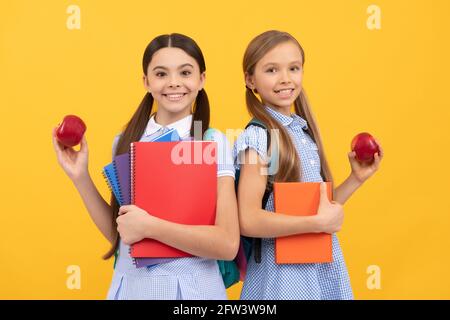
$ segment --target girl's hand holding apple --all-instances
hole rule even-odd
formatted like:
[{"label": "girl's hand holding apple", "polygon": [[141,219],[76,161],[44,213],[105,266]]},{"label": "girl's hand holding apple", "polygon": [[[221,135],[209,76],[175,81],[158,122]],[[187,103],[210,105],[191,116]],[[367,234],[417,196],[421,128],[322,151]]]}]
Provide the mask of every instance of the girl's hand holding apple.
[{"label": "girl's hand holding apple", "polygon": [[[86,139],[84,135],[86,127],[83,121],[79,118],[75,116],[66,116],[61,124],[52,130],[52,139],[55,152],[56,153],[58,162],[63,169],[72,181],[75,182],[84,177],[88,176],[88,148]],[[81,143],[80,151],[75,151],[72,147],[80,143]]]},{"label": "girl's hand holding apple", "polygon": [[357,179],[359,183],[363,183],[378,170],[381,161],[383,157],[383,151],[377,139],[368,133],[363,132],[354,137],[351,143],[351,148],[352,150],[348,155],[352,170],[351,174]]}]

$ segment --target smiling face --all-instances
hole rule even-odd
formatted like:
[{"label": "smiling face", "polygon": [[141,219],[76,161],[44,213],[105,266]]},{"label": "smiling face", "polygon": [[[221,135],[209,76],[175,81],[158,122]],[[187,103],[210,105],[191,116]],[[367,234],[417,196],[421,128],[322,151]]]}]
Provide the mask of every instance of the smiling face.
[{"label": "smiling face", "polygon": [[293,41],[287,41],[279,44],[264,55],[256,64],[252,75],[246,73],[246,83],[249,88],[256,89],[262,100],[263,104],[272,106],[280,110],[281,112],[289,114],[290,108],[300,93],[302,88],[303,68],[303,58],[299,48]]},{"label": "smiling face", "polygon": [[158,106],[158,115],[162,112],[171,114],[172,117],[176,116],[178,118],[190,114],[192,105],[196,98],[199,91],[203,89],[205,78],[205,73],[200,73],[200,69],[196,60],[181,49],[172,47],[167,47],[161,49],[154,53],[147,69],[147,75],[143,77],[145,87],[152,95]]}]

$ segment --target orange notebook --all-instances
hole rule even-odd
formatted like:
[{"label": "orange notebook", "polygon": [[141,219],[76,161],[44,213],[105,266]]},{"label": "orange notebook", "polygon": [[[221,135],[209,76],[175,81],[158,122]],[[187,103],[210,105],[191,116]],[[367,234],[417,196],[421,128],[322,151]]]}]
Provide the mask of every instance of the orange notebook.
[{"label": "orange notebook", "polygon": [[[275,258],[277,264],[323,263],[332,262],[332,235],[324,233],[315,233],[311,234],[302,234],[276,238],[275,243]],[[304,216],[316,215],[319,206],[320,196],[320,183],[288,182],[290,183],[274,183],[274,196],[275,212],[289,215]],[[332,200],[332,187],[331,182],[327,182],[328,199]]]},{"label": "orange notebook", "polygon": [[[194,141],[182,141],[180,142],[135,142],[131,144],[130,155],[131,179],[131,203],[145,210],[152,215],[170,221],[182,224],[197,225],[211,225],[215,224],[217,185],[217,168],[216,157],[217,147],[216,142]],[[132,245],[130,254],[134,258],[164,258],[193,256],[187,253],[152,239],[144,239]]]}]

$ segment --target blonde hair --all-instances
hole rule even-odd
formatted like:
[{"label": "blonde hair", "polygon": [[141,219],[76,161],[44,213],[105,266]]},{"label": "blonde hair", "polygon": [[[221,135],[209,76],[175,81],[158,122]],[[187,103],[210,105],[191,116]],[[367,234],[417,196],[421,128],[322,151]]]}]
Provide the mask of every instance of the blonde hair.
[{"label": "blonde hair", "polygon": [[[300,166],[301,160],[298,155],[295,146],[288,133],[280,123],[271,117],[262,103],[250,88],[247,87],[246,94],[246,104],[250,115],[264,123],[269,130],[278,130],[279,134],[279,168],[273,179],[276,182],[290,182],[301,181],[301,173]],[[291,41],[299,47],[302,57],[302,64],[305,64],[305,57],[304,50],[296,39],[289,33],[273,30],[262,33],[254,38],[249,44],[245,52],[243,60],[243,70],[245,74],[253,75],[257,62],[261,60],[269,51],[281,43]],[[321,164],[321,175],[324,181],[333,182],[331,172],[323,150],[323,146],[319,131],[304,89],[302,89],[300,94],[294,102],[295,113],[306,120],[308,124],[309,134],[316,144],[318,148]]]}]

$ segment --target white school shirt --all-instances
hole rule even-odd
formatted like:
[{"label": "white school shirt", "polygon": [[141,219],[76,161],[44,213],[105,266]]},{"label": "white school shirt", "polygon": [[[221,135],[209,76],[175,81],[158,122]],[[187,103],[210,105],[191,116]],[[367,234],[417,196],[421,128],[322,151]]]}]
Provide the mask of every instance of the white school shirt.
[{"label": "white school shirt", "polygon": [[[227,299],[225,287],[216,260],[198,257],[179,258],[169,262],[156,265],[150,267],[136,268],[129,253],[129,246],[120,241],[119,252],[111,284],[107,296],[107,300],[122,300],[126,299],[141,300],[194,300],[198,299],[211,300],[223,300]],[[224,134],[217,130],[212,130],[209,140],[217,141],[217,176],[234,176],[235,172],[230,145]],[[186,140],[190,139],[190,131],[192,119],[192,114],[167,126],[168,129],[175,128],[182,139]],[[141,142],[150,141],[164,131],[164,127],[155,122],[154,116],[152,116],[140,140]],[[120,136],[120,134],[115,137],[113,144],[113,156]]]}]

